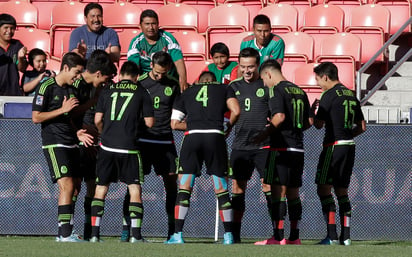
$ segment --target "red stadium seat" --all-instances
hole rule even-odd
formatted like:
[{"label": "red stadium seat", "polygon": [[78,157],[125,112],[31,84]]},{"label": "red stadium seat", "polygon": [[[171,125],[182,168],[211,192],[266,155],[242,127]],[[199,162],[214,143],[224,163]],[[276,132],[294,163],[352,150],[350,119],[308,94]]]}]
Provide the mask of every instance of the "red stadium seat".
[{"label": "red stadium seat", "polygon": [[158,11],[160,27],[172,33],[176,31],[188,30],[192,30],[198,33],[198,13],[196,9],[188,5],[179,3],[174,3],[166,5],[159,8]]},{"label": "red stadium seat", "polygon": [[304,89],[308,96],[309,100],[311,104],[313,103],[315,99],[320,99],[320,97],[322,93],[322,89],[318,86],[316,81],[315,78],[315,74],[313,70],[318,64],[319,63],[307,63],[309,64],[304,64],[296,68],[293,79],[293,83]]},{"label": "red stadium seat", "polygon": [[126,2],[114,2],[116,3],[103,5],[104,10],[103,15],[104,19],[103,20],[105,26],[110,27],[115,29],[120,28],[120,29],[124,28],[139,29],[140,19],[140,15],[142,11],[141,8],[136,5]]},{"label": "red stadium seat", "polygon": [[253,34],[253,32],[241,32],[230,37],[227,42],[227,45],[229,49],[230,55],[230,59],[237,61],[238,60],[238,56],[240,51],[240,47],[241,43],[245,37],[246,37]]},{"label": "red stadium seat", "polygon": [[363,4],[364,4],[363,0],[324,0],[324,4],[332,4],[339,7],[343,10],[345,15],[344,24],[345,27],[349,25],[349,21],[350,13],[352,9],[358,7]]},{"label": "red stadium seat", "polygon": [[[362,55],[361,62],[365,63],[370,60],[373,55],[384,45],[388,37],[390,29],[390,13],[388,9],[380,5],[368,4],[353,9],[350,18],[350,25],[344,30],[360,37],[362,42]],[[387,60],[383,53],[375,60],[381,62]]]},{"label": "red stadium seat", "polygon": [[201,73],[212,61],[211,61],[199,60],[201,61],[196,61],[186,64],[187,72],[187,82],[191,84],[195,83]]},{"label": "red stadium seat", "polygon": [[61,0],[49,1],[45,0],[39,1],[35,0],[31,0],[32,4],[38,9],[38,28],[41,29],[45,30],[49,30],[51,25],[51,13],[54,6],[59,2],[63,2],[66,0]]},{"label": "red stadium seat", "polygon": [[251,29],[253,26],[253,19],[265,5],[265,0],[225,0],[224,3],[224,4],[228,4],[232,3],[233,4],[238,4],[247,7],[249,11],[249,22],[250,20],[249,28]]},{"label": "red stadium seat", "polygon": [[[373,0],[372,4],[373,3],[382,5],[389,9],[390,13],[391,13],[390,30],[390,34],[395,34],[400,28],[412,15],[412,4],[411,0]],[[411,26],[407,26],[403,32],[412,32]]]},{"label": "red stadium seat", "polygon": [[287,4],[291,5],[297,9],[298,13],[298,28],[302,26],[303,24],[304,19],[304,15],[307,9],[308,9],[314,5],[311,0],[268,0],[268,2],[276,4]]},{"label": "red stadium seat", "polygon": [[265,7],[260,10],[258,14],[263,14],[269,17],[271,21],[272,31],[277,34],[281,34],[290,32],[297,31],[298,19],[298,13],[297,9],[293,6],[289,4],[279,3],[281,4],[273,4]]},{"label": "red stadium seat", "polygon": [[249,23],[249,12],[247,8],[243,6],[234,4],[229,4],[225,5],[221,5],[214,8],[209,12],[208,17],[209,17],[208,22],[209,25],[206,31],[207,49],[209,49],[215,43],[219,42],[223,42],[227,43],[227,39],[232,35],[242,32],[248,31]]},{"label": "red stadium seat", "polygon": [[57,75],[60,71],[61,61],[56,59],[57,58],[49,58],[47,61],[47,69],[54,71]]},{"label": "red stadium seat", "polygon": [[118,34],[121,51],[121,56],[126,56],[128,51],[128,49],[133,38],[137,36],[141,31],[139,30],[132,30],[126,29],[117,33]]},{"label": "red stadium seat", "polygon": [[178,31],[172,34],[179,43],[181,47],[184,58],[185,56],[185,62],[187,59],[204,60],[206,59],[206,46],[205,37],[193,31]]},{"label": "red stadium seat", "polygon": [[126,2],[129,2],[135,5],[136,5],[143,10],[147,9],[151,9],[156,11],[162,6],[167,4],[167,0],[129,0]]},{"label": "red stadium seat", "polygon": [[176,3],[183,3],[188,5],[196,9],[198,13],[198,32],[202,33],[206,32],[206,30],[208,26],[208,14],[210,10],[217,6],[215,0],[176,0]]},{"label": "red stadium seat", "polygon": [[38,15],[38,11],[36,7],[29,2],[23,1],[8,1],[10,2],[5,2],[0,4],[0,13],[7,13],[11,15],[16,19],[17,27],[28,27],[37,28],[38,26],[38,21],[37,19]]},{"label": "red stadium seat", "polygon": [[19,28],[19,29],[15,31],[15,33],[14,37],[22,42],[24,46],[26,46],[29,52],[32,48],[37,48],[41,49],[50,55],[51,53],[50,41],[50,37],[49,34],[42,30],[33,28]]}]

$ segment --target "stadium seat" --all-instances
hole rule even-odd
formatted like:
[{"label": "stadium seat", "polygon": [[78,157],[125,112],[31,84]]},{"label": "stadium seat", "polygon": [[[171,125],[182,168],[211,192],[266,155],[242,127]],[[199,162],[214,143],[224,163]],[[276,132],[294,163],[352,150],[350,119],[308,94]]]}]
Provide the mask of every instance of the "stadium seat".
[{"label": "stadium seat", "polygon": [[65,34],[71,33],[72,30],[84,24],[84,10],[85,4],[80,2],[70,1],[57,3],[53,8],[51,17],[52,23],[50,30],[50,35],[52,42],[52,49],[53,55],[59,58],[62,56],[61,43],[63,39]]},{"label": "stadium seat", "polygon": [[41,29],[45,30],[49,30],[51,25],[51,14],[53,7],[59,2],[63,2],[67,0],[56,0],[52,1],[42,0],[41,1],[35,0],[31,0],[31,2],[38,10],[38,28]]},{"label": "stadium seat", "polygon": [[270,6],[269,2],[272,4],[288,4],[293,6],[293,7],[297,9],[298,13],[298,28],[302,26],[303,25],[304,15],[307,9],[308,9],[313,6],[316,2],[314,0],[313,2],[310,0],[267,0],[268,2],[268,4],[266,5]]},{"label": "stadium seat", "polygon": [[321,54],[316,59],[317,63],[328,61],[334,63],[338,67],[339,75],[339,80],[346,86],[353,91],[355,88],[355,78],[356,70],[360,68],[361,52],[361,41],[359,37],[353,34],[343,32],[345,33],[339,33],[327,36],[324,38],[321,44]]},{"label": "stadium seat", "polygon": [[172,33],[178,31],[183,31],[192,30],[198,33],[198,13],[196,9],[188,5],[180,3],[170,3],[172,4],[165,5],[159,8],[158,11],[160,27]]},{"label": "stadium seat", "polygon": [[136,5],[126,2],[114,2],[116,3],[103,5],[104,10],[103,15],[104,19],[103,20],[105,26],[113,28],[117,30],[118,28],[123,29],[121,28],[139,29],[140,20],[140,16],[142,9]]},{"label": "stadium seat", "polygon": [[217,6],[215,0],[176,0],[176,3],[183,3],[192,7],[196,9],[198,13],[198,32],[201,33],[205,33],[208,26],[208,14],[210,10]]},{"label": "stadium seat", "polygon": [[[351,12],[350,21],[350,25],[344,31],[355,34],[361,38],[362,43],[361,62],[365,63],[370,60],[373,55],[382,47],[388,38],[390,27],[390,13],[388,9],[380,5],[368,4],[354,8]],[[381,62],[386,62],[386,58],[384,54],[382,54],[375,60]]]},{"label": "stadium seat", "polygon": [[265,0],[226,0],[222,3],[226,4],[230,4],[230,3],[234,4],[238,4],[247,7],[249,11],[249,22],[250,20],[249,28],[251,29],[253,26],[253,19],[265,5]]},{"label": "stadium seat", "polygon": [[32,118],[32,103],[22,103],[10,102],[8,103],[4,103],[4,107],[3,105],[4,111],[3,118]]},{"label": "stadium seat", "polygon": [[139,30],[133,30],[125,29],[123,30],[118,32],[119,41],[120,45],[121,52],[121,56],[127,56],[128,49],[133,38],[137,36],[141,31]]},{"label": "stadium seat", "polygon": [[198,60],[200,61],[195,61],[190,63],[186,63],[187,75],[187,81],[190,85],[191,84],[195,83],[201,73],[212,61]]},{"label": "stadium seat", "polygon": [[205,37],[193,31],[178,31],[172,34],[179,43],[180,44],[185,61],[188,59],[195,60],[205,60],[206,58],[206,46]]},{"label": "stadium seat", "polygon": [[240,47],[241,43],[245,37],[246,37],[253,34],[254,33],[250,31],[248,32],[241,32],[230,37],[227,42],[227,45],[229,49],[230,55],[230,59],[236,61],[238,60],[238,56],[240,51]]},{"label": "stadium seat", "polygon": [[345,16],[344,23],[344,27],[348,26],[349,25],[349,21],[350,13],[352,9],[361,5],[364,4],[363,0],[324,0],[323,4],[332,4],[341,8],[344,12]]},{"label": "stadium seat", "polygon": [[37,28],[38,26],[38,12],[37,8],[28,1],[19,1],[15,0],[17,1],[12,1],[1,3],[0,4],[0,13],[7,13],[13,16],[16,20],[17,26],[18,28],[22,27],[26,27]]},{"label": "stadium seat", "polygon": [[55,58],[56,57],[52,57],[47,60],[47,69],[51,70],[55,72],[57,75],[60,71],[61,65],[61,61]]},{"label": "stadium seat", "polygon": [[284,40],[285,44],[285,50],[284,61],[282,67],[282,73],[288,80],[292,80],[295,69],[301,65],[308,63],[313,61],[314,42],[312,37],[310,35],[303,32],[290,32],[282,35],[282,39]]},{"label": "stadium seat", "polygon": [[147,9],[151,9],[156,11],[162,6],[167,4],[167,0],[129,0],[126,2],[129,2],[135,5],[136,5],[143,10]]},{"label": "stadium seat", "polygon": [[[400,28],[412,15],[412,1],[410,0],[373,0],[372,4],[373,3],[382,5],[389,9],[389,10],[391,14],[390,29],[390,33],[391,35],[396,33]],[[407,26],[403,32],[412,32],[411,26]]]},{"label": "stadium seat", "polygon": [[297,28],[298,22],[298,12],[296,8],[289,4],[279,3],[281,4],[273,4],[265,7],[260,10],[258,14],[263,14],[269,17],[271,21],[272,31],[277,34],[282,34],[294,31],[297,31],[298,27]]},{"label": "stadium seat", "polygon": [[309,100],[310,103],[312,104],[315,99],[320,99],[320,97],[322,93],[322,89],[318,86],[316,81],[315,78],[315,74],[313,70],[318,64],[319,63],[309,63],[307,64],[302,64],[301,66],[297,67],[294,73],[293,79],[293,83],[294,83],[300,87],[307,93]]},{"label": "stadium seat", "polygon": [[208,50],[214,43],[221,42],[227,43],[227,39],[231,36],[240,32],[248,31],[249,23],[249,12],[247,8],[243,6],[234,4],[227,4],[218,6],[209,11],[208,17],[208,27],[206,31],[207,47]]},{"label": "stadium seat", "polygon": [[29,51],[34,48],[38,48],[41,49],[50,55],[51,53],[50,41],[50,37],[49,34],[42,30],[33,28],[19,28],[19,29],[15,31],[15,33],[14,38],[20,40],[27,49]]},{"label": "stadium seat", "polygon": [[303,25],[300,29],[300,31],[305,32],[311,35],[314,39],[315,44],[314,53],[315,57],[319,55],[320,51],[320,44],[326,35],[341,32],[343,31],[344,14],[343,10],[336,6],[332,5],[324,4],[326,5],[318,5],[310,8],[305,12]]}]

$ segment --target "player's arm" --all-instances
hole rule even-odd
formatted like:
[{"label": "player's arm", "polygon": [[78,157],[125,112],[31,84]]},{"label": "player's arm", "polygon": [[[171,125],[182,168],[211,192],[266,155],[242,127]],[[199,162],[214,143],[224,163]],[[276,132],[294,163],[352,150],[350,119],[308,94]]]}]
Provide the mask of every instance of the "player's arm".
[{"label": "player's arm", "polygon": [[27,48],[23,46],[18,52],[18,60],[17,67],[20,72],[25,72],[28,65],[26,58]]},{"label": "player's arm", "polygon": [[353,135],[353,137],[355,137],[365,132],[366,130],[366,122],[365,120],[361,120],[361,121],[356,122],[356,127],[355,125],[352,131]]},{"label": "player's arm", "polygon": [[251,142],[255,144],[259,144],[265,140],[268,137],[284,122],[285,118],[286,117],[284,113],[276,113],[272,118],[270,121],[269,125],[265,127],[266,128],[262,131],[251,140]]},{"label": "player's arm", "polygon": [[101,112],[97,112],[95,113],[94,122],[97,128],[99,133],[102,133],[103,127],[103,113]]},{"label": "player's arm", "polygon": [[37,124],[37,123],[41,123],[55,118],[63,114],[70,112],[74,107],[78,106],[78,99],[73,97],[68,99],[65,96],[61,107],[55,110],[49,112],[33,111],[32,112],[32,121]]},{"label": "player's arm", "polygon": [[228,129],[230,125],[230,128],[234,126],[234,125],[237,121],[240,115],[240,106],[238,102],[237,98],[233,97],[230,98],[229,97],[226,101],[227,106],[230,111],[230,115],[228,127]]},{"label": "player's arm", "polygon": [[313,120],[313,126],[318,129],[319,129],[323,128],[325,123],[323,119],[319,118],[323,112],[323,108],[322,111],[319,107],[319,99],[314,99],[316,100],[312,103],[311,110],[312,113],[315,113],[316,109],[318,109],[318,111],[314,117]]},{"label": "player's arm", "polygon": [[144,117],[145,125],[149,128],[153,127],[153,126],[155,122],[155,121],[154,117]]},{"label": "player's arm", "polygon": [[186,67],[183,58],[182,59],[176,60],[174,63],[176,67],[177,72],[179,76],[179,81],[181,92],[183,92],[188,86],[187,82],[187,78]]},{"label": "player's arm", "polygon": [[184,131],[187,130],[187,125],[185,121],[184,120],[186,116],[186,114],[177,109],[173,109],[172,111],[171,122],[171,128],[174,130],[180,130]]}]

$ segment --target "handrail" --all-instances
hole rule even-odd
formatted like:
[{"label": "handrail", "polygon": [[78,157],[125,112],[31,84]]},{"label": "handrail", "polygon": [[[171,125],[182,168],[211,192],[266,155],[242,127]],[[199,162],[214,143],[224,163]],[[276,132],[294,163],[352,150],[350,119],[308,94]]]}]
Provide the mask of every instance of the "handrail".
[{"label": "handrail", "polygon": [[[412,23],[412,17],[410,17],[399,29],[396,33],[392,35],[384,45],[372,56],[370,60],[363,65],[357,72],[356,81],[356,93],[357,97],[361,102],[362,103],[360,104],[365,103],[364,99],[361,100],[361,74],[364,72],[375,62],[376,58],[382,54],[384,50],[388,48],[390,44],[392,44],[403,32],[406,27],[411,25]],[[374,92],[376,92],[386,81],[389,77],[388,76],[384,76],[374,87],[370,92],[373,91],[373,93],[371,94],[368,93],[366,97],[369,99]],[[388,74],[392,71],[392,74],[398,69],[399,65],[395,65]],[[404,59],[403,57],[401,60]],[[393,69],[396,68],[395,70]],[[374,89],[377,88],[376,90]]]}]

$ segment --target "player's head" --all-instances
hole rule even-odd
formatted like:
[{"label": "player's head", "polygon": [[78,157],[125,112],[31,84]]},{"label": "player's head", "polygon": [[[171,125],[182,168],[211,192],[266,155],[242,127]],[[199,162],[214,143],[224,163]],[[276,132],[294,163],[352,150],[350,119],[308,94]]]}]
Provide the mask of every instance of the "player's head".
[{"label": "player's head", "polygon": [[210,53],[214,63],[218,68],[223,69],[229,64],[229,55],[230,57],[229,49],[224,43],[220,42],[216,43],[211,47]]},{"label": "player's head", "polygon": [[151,78],[158,81],[166,77],[168,72],[171,68],[173,63],[171,56],[167,53],[163,51],[160,51],[155,53],[152,57],[151,67],[152,69],[149,74],[150,74]]},{"label": "player's head", "polygon": [[120,70],[120,80],[130,80],[134,82],[136,82],[138,78],[140,71],[139,67],[135,62],[129,61],[125,61],[127,62],[124,62]]},{"label": "player's head", "polygon": [[79,76],[83,70],[84,66],[84,59],[79,55],[73,52],[69,52],[64,55],[62,59],[60,72],[57,76],[61,78],[64,84],[73,84],[74,80],[79,77]]},{"label": "player's head", "polygon": [[259,78],[259,72],[258,70],[260,61],[260,55],[258,51],[252,48],[248,47],[241,50],[239,54],[239,69],[242,75],[244,80],[247,82],[252,82]]},{"label": "player's head", "polygon": [[103,9],[101,5],[97,3],[89,3],[85,6],[84,11],[84,19],[86,24],[89,31],[93,32],[97,32],[102,28],[103,22]]},{"label": "player's head", "polygon": [[33,69],[39,72],[44,72],[47,66],[47,57],[46,53],[42,50],[38,48],[33,48],[28,54],[28,59],[29,65],[33,67]]},{"label": "player's head", "polygon": [[269,59],[261,64],[260,69],[260,76],[263,81],[265,86],[269,87],[273,87],[274,85],[278,84],[280,80],[284,80],[284,78],[281,72],[281,65],[275,60]]},{"label": "player's head", "polygon": [[200,74],[198,82],[200,83],[215,82],[217,81],[216,77],[214,73],[209,71],[204,71]]},{"label": "player's head", "polygon": [[158,38],[159,25],[159,21],[157,13],[153,10],[149,9],[146,9],[141,13],[140,18],[140,27],[146,38],[148,38],[152,40],[157,40]]},{"label": "player's head", "polygon": [[266,46],[270,40],[271,34],[271,25],[270,18],[265,15],[261,14],[256,16],[255,17],[253,21],[253,31],[257,41],[258,45],[262,46]]},{"label": "player's head", "polygon": [[16,21],[14,17],[8,14],[4,13],[3,13],[1,14],[0,15],[0,40],[6,42],[10,42],[14,35],[16,27]]},{"label": "player's head", "polygon": [[330,62],[322,62],[314,68],[315,78],[318,85],[323,89],[328,89],[329,87],[334,85],[338,80],[339,82],[338,71],[336,65]]},{"label": "player's head", "polygon": [[92,81],[94,87],[97,87],[106,82],[113,77],[116,72],[116,67],[110,59],[109,54],[103,50],[94,50],[91,55],[87,62],[86,69],[87,73],[91,76],[89,76]]}]

